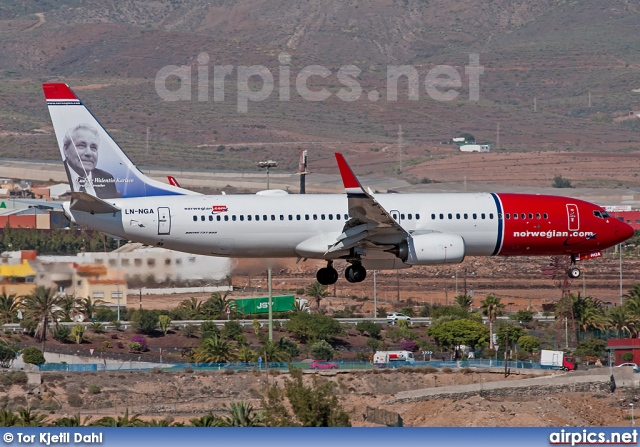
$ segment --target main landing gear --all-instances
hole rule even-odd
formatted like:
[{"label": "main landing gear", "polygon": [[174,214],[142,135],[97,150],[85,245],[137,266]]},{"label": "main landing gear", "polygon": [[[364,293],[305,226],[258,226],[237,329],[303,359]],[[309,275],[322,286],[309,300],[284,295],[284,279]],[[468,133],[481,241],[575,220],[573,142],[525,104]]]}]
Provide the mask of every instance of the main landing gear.
[{"label": "main landing gear", "polygon": [[579,268],[576,267],[576,259],[574,255],[571,255],[571,265],[567,271],[567,273],[568,277],[574,279],[579,277],[581,273]]},{"label": "main landing gear", "polygon": [[333,261],[329,260],[327,266],[327,267],[319,269],[316,276],[319,283],[323,285],[331,285],[336,283],[339,277],[338,273],[333,266]]},{"label": "main landing gear", "polygon": [[[339,277],[338,273],[333,266],[333,261],[328,261],[327,267],[319,269],[316,276],[318,282],[323,285],[331,285],[336,283]],[[355,283],[362,282],[366,277],[366,270],[359,261],[355,261],[345,269],[345,278],[351,283]]]}]

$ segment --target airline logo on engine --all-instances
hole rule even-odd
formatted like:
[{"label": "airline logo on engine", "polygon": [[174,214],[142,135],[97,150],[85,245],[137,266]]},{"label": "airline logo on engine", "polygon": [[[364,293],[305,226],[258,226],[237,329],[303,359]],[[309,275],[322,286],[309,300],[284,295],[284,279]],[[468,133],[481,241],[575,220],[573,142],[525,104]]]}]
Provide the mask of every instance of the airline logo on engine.
[{"label": "airline logo on engine", "polygon": [[227,212],[228,210],[227,206],[223,205],[215,205],[213,206],[212,207],[212,214],[222,213],[223,212]]}]

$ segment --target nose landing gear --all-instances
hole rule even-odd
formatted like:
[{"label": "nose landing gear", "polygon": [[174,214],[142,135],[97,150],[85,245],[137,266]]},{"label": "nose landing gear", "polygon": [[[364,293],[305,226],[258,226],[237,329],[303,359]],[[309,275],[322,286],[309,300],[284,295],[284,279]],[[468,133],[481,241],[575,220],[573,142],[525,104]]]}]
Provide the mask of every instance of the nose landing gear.
[{"label": "nose landing gear", "polygon": [[579,268],[576,267],[576,259],[574,255],[571,255],[571,265],[567,271],[567,273],[568,277],[574,279],[579,277],[581,273]]}]

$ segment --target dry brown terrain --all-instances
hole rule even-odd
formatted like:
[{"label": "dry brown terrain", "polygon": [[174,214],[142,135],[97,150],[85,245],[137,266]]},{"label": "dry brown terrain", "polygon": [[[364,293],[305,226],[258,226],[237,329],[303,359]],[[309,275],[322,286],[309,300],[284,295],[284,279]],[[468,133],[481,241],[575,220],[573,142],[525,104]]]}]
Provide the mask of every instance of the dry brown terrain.
[{"label": "dry brown terrain", "polygon": [[[366,406],[399,413],[406,426],[621,426],[629,424],[629,403],[637,399],[635,391],[619,389],[614,393],[563,393],[547,396],[536,396],[512,398],[486,398],[478,395],[463,399],[439,399],[420,402],[393,403],[395,393],[408,390],[504,380],[501,373],[459,372],[420,373],[416,372],[342,372],[335,374],[305,375],[305,381],[309,384],[313,377],[333,382],[341,403],[350,414],[353,426],[376,426],[363,418]],[[223,372],[157,372],[54,373],[43,373],[42,378],[43,383],[36,392],[27,394],[24,387],[15,386],[4,390],[7,399],[15,405],[31,405],[35,408],[61,405],[53,417],[78,414],[89,415],[96,419],[103,416],[121,414],[128,408],[131,413],[141,414],[145,419],[170,417],[176,421],[186,421],[212,410],[216,414],[224,414],[226,404],[232,401],[244,400],[253,404],[254,408],[259,408],[265,382],[282,384],[289,374],[271,372],[268,379],[263,371],[227,373]],[[88,392],[91,385],[100,387],[99,395]],[[518,380],[527,376],[512,375],[508,380]]]}]

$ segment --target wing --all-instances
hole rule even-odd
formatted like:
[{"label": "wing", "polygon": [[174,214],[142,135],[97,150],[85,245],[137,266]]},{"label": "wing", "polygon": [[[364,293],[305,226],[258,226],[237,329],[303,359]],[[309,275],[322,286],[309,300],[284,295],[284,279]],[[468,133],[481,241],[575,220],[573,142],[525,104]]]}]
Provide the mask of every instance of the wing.
[{"label": "wing", "polygon": [[350,218],[346,223],[342,233],[338,238],[336,243],[328,250],[326,254],[362,245],[380,246],[384,250],[382,246],[396,244],[409,236],[406,230],[394,220],[390,214],[378,203],[370,192],[365,191],[341,153],[335,153],[339,169],[348,199],[348,213]]}]

